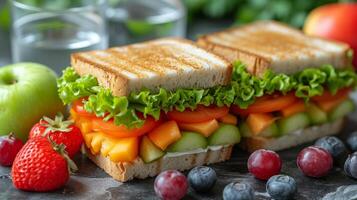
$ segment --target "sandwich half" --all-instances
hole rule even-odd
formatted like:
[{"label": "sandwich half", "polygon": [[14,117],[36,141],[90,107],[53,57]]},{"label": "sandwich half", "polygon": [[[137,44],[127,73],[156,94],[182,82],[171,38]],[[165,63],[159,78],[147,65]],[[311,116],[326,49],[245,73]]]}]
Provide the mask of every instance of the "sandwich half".
[{"label": "sandwich half", "polygon": [[347,44],[322,39],[305,35],[300,31],[283,24],[272,21],[261,21],[255,23],[202,36],[196,41],[199,45],[225,58],[234,64],[234,69],[240,70],[238,79],[233,77],[241,85],[240,89],[245,103],[233,103],[230,111],[239,117],[239,126],[243,139],[241,146],[249,151],[253,151],[260,148],[275,150],[280,150],[292,147],[303,143],[310,142],[320,137],[338,133],[343,125],[343,118],[354,109],[354,103],[349,99],[349,95],[356,83],[356,75],[351,66],[352,52]]},{"label": "sandwich half", "polygon": [[232,146],[240,141],[240,136],[236,117],[230,114],[226,95],[228,91],[232,76],[232,64],[222,58],[199,47],[193,42],[183,39],[170,38],[157,40],[104,50],[76,53],[71,56],[71,66],[64,70],[62,77],[58,80],[59,94],[65,104],[69,104],[71,117],[82,132],[85,141],[86,153],[91,160],[115,179],[123,182],[136,178],[144,178],[154,176],[162,171],[170,169],[186,170],[196,166],[224,161],[230,158]]}]

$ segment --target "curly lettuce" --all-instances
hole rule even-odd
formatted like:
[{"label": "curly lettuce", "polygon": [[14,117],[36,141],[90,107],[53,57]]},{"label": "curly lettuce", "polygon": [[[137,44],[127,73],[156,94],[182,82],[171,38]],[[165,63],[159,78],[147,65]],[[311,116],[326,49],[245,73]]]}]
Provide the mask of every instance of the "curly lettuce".
[{"label": "curly lettuce", "polygon": [[85,110],[89,112],[94,113],[99,117],[104,117],[104,120],[113,119],[116,125],[124,125],[128,127],[140,127],[145,121],[137,115],[137,112],[143,113],[144,118],[151,116],[158,120],[162,111],[167,112],[174,109],[181,111],[188,109],[194,109],[199,105],[210,106],[208,105],[227,106],[236,105],[244,109],[254,102],[257,97],[276,92],[280,92],[284,94],[288,92],[295,91],[296,96],[307,101],[313,96],[321,95],[326,88],[334,95],[340,88],[356,86],[357,80],[357,76],[352,69],[336,69],[329,65],[325,65],[318,68],[309,68],[293,75],[277,74],[269,70],[260,77],[255,76],[250,74],[243,63],[238,61],[234,63],[231,85],[222,85],[206,89],[178,89],[175,91],[171,91],[161,88],[156,92],[145,89],[138,92],[133,92],[126,96],[117,97],[112,95],[110,90],[100,86],[96,78],[90,75],[80,76],[70,67],[64,70],[62,77],[58,79],[58,89],[59,95],[65,105],[84,97],[88,97],[83,101]]}]

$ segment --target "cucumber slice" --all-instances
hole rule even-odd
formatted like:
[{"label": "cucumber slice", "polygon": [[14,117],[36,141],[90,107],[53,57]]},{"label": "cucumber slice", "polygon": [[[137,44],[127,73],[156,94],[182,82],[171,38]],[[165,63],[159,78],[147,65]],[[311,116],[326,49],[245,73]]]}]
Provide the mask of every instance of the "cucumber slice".
[{"label": "cucumber slice", "polygon": [[203,149],[205,149],[207,146],[207,141],[205,137],[201,134],[193,132],[181,132],[182,135],[180,139],[171,145],[169,147],[167,150],[169,152],[184,152],[202,148]]},{"label": "cucumber slice", "polygon": [[281,135],[289,134],[294,131],[305,128],[305,127],[309,126],[310,122],[308,115],[305,113],[298,113],[291,116],[278,120],[278,125]]},{"label": "cucumber slice", "polygon": [[[276,137],[280,136],[279,131],[279,129],[275,122],[261,132],[259,135],[259,136],[268,137]],[[252,137],[252,133],[247,123],[245,122],[244,122],[240,124],[239,129],[241,133],[242,137]]]},{"label": "cucumber slice", "polygon": [[313,104],[309,103],[307,107],[307,113],[310,119],[312,124],[317,124],[315,125],[326,123],[328,121],[328,117],[327,113],[322,110],[317,106]]},{"label": "cucumber slice", "polygon": [[221,145],[235,144],[240,142],[241,137],[239,131],[238,127],[228,124],[223,124],[221,123],[219,128],[208,138],[208,143],[210,146]]},{"label": "cucumber slice", "polygon": [[249,127],[247,123],[245,122],[239,124],[239,129],[242,137],[250,137],[254,136],[252,134],[252,132]]},{"label": "cucumber slice", "polygon": [[334,121],[341,118],[345,116],[353,111],[354,111],[355,107],[354,103],[351,99],[347,99],[340,104],[336,106],[333,110],[329,112],[329,119],[330,121]]},{"label": "cucumber slice", "polygon": [[262,131],[259,135],[259,136],[268,137],[276,137],[280,136],[278,126],[277,127],[276,123],[272,123],[271,125]]},{"label": "cucumber slice", "polygon": [[152,143],[150,139],[146,136],[145,135],[142,139],[140,146],[140,156],[145,163],[149,163],[154,161],[160,158],[164,155],[165,155],[165,152],[160,149],[161,148],[156,147],[154,143]]}]

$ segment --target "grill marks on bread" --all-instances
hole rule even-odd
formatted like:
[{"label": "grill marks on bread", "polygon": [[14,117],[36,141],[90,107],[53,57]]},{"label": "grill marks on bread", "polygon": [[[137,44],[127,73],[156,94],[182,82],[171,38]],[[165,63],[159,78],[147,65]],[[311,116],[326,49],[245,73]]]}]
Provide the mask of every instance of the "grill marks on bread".
[{"label": "grill marks on bread", "polygon": [[[78,53],[72,55],[72,65],[77,72],[81,75],[90,74],[96,76],[102,86],[110,86],[114,94],[121,95],[126,95],[131,91],[139,90],[143,88],[147,88],[151,90],[157,90],[159,86],[170,90],[174,90],[178,88],[206,88],[229,83],[232,69],[231,64],[222,58],[203,49],[197,46],[192,42],[182,39],[166,38],[168,39],[162,39],[120,47],[111,48],[107,50]],[[93,73],[95,68],[100,68],[110,73],[113,80],[118,81],[115,83],[107,83],[104,79],[103,74]],[[121,84],[128,88],[121,88],[121,92],[118,92]]]},{"label": "grill marks on bread", "polygon": [[268,68],[278,73],[284,73],[289,74],[297,72],[309,67],[319,67],[324,64],[331,64],[338,68],[345,67],[348,63],[347,53],[349,49],[348,45],[315,37],[304,35],[301,31],[292,28],[280,23],[271,21],[261,21],[252,24],[230,29],[223,31],[199,37],[198,44],[224,57],[230,61],[240,60],[247,64],[248,71],[256,75],[260,75]]}]

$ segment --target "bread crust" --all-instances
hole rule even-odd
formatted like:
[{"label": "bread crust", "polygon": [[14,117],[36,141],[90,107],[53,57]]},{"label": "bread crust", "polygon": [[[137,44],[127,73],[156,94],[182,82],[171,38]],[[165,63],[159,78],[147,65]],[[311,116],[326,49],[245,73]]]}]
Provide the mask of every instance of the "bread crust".
[{"label": "bread crust", "polygon": [[222,45],[217,43],[213,43],[209,42],[206,38],[208,36],[202,36],[197,42],[197,44],[223,57],[232,63],[238,60],[240,60],[244,62],[244,63],[247,67],[247,71],[255,75],[259,75],[266,71],[271,63],[271,59],[243,50],[245,49],[239,49],[239,50],[231,47]]},{"label": "bread crust", "polygon": [[89,159],[93,161],[96,165],[102,169],[116,180],[121,182],[125,182],[131,180],[135,178],[142,179],[155,176],[161,172],[169,169],[183,171],[190,169],[197,166],[205,165],[224,161],[229,160],[232,152],[233,144],[228,146],[223,146],[219,148],[208,149],[204,152],[198,152],[189,154],[175,155],[170,156],[166,155],[158,160],[147,164],[142,161],[142,159],[138,158],[132,163],[125,162],[117,163],[111,161],[108,157],[104,157],[100,154],[96,155],[91,154],[87,148],[86,153]]},{"label": "bread crust", "polygon": [[297,132],[298,133],[293,133],[277,138],[254,137],[248,138],[243,138],[240,144],[240,148],[241,147],[249,152],[253,152],[259,149],[267,149],[275,151],[283,150],[289,148],[299,145],[304,143],[311,142],[321,137],[337,134],[343,127],[344,123],[344,119],[340,119],[333,122],[325,124],[318,126],[309,127]]},{"label": "bread crust", "polygon": [[103,50],[75,53],[71,55],[71,63],[76,72],[81,76],[89,74],[97,78],[100,85],[111,90],[115,96],[126,96],[135,91],[139,91],[145,88],[155,92],[161,87],[171,91],[181,88],[195,88],[200,89],[229,84],[231,80],[232,68],[232,64],[222,57],[200,47],[195,43],[186,39],[176,38],[164,38],[146,42]]},{"label": "bread crust", "polygon": [[223,31],[201,36],[197,41],[198,45],[214,52],[232,62],[239,60],[246,64],[248,71],[253,74],[259,76],[263,75],[268,68],[277,73],[293,74],[309,67],[319,67],[324,64],[332,64],[335,68],[349,67],[350,61],[347,55],[351,48],[347,44],[335,41],[323,39],[315,36],[305,36],[302,31],[293,28],[281,23],[273,21],[260,21],[251,24],[230,28]]}]

